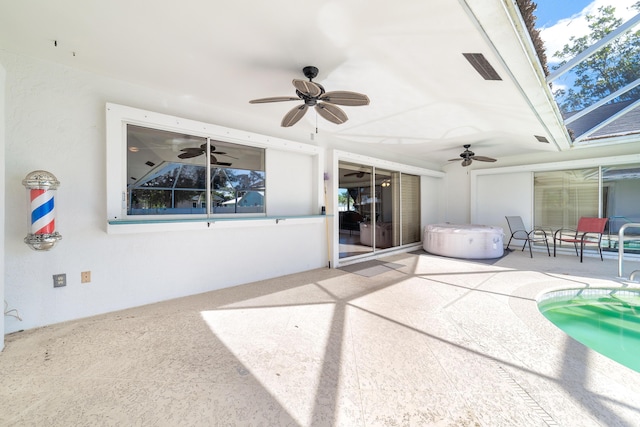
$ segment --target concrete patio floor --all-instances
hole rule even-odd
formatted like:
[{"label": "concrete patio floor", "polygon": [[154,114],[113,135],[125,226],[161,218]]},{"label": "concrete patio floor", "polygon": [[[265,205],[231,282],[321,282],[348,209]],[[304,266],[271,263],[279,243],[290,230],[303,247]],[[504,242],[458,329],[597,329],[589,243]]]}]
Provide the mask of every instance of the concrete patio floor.
[{"label": "concrete patio floor", "polygon": [[[544,318],[537,309],[536,298],[546,290],[571,287],[640,286],[617,277],[617,259],[586,258],[582,265],[575,256],[563,255],[556,258],[537,252],[532,260],[528,253],[517,250],[494,262],[465,261],[419,253],[401,253],[341,269],[320,269],[7,335],[5,349],[0,355],[0,426],[128,425],[151,426],[626,426],[638,425],[640,418],[640,374],[577,343]],[[627,262],[624,270],[640,269],[640,264]]]}]

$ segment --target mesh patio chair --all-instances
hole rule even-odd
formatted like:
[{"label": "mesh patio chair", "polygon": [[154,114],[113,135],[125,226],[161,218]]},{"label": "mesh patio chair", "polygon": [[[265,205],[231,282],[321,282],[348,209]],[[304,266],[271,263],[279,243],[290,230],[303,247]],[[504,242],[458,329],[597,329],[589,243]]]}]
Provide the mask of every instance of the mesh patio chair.
[{"label": "mesh patio chair", "polygon": [[528,243],[529,244],[530,256],[533,257],[532,252],[532,244],[536,242],[545,242],[549,257],[550,255],[550,251],[548,243],[546,231],[540,228],[535,228],[531,230],[526,229],[520,216],[505,216],[506,219],[511,232],[511,236],[507,245],[507,250],[512,240],[524,240],[522,252]]},{"label": "mesh patio chair", "polygon": [[554,234],[554,258],[556,255],[556,242],[566,242],[573,243],[577,256],[578,254],[578,244],[580,244],[580,250],[579,254],[581,263],[583,260],[584,245],[593,244],[597,245],[602,262],[603,260],[601,242],[608,219],[608,218],[585,217],[581,217],[578,222],[576,229],[565,228],[557,230]]}]

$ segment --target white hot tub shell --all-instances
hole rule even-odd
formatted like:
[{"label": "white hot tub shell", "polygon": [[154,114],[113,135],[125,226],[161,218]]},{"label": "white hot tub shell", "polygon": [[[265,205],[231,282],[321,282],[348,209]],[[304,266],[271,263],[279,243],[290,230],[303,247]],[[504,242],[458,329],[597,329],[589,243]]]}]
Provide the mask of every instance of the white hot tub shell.
[{"label": "white hot tub shell", "polygon": [[503,239],[504,235],[502,227],[468,224],[451,224],[445,223],[427,225],[424,232],[423,247],[426,251],[433,254],[456,258],[477,259],[482,259],[497,258],[503,256]]}]

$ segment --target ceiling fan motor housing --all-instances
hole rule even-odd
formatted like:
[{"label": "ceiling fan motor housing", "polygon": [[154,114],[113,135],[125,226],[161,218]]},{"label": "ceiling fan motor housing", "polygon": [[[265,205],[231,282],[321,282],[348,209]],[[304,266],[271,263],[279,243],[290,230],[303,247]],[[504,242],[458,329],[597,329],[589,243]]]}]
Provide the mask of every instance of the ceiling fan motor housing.
[{"label": "ceiling fan motor housing", "polygon": [[316,86],[320,88],[321,92],[320,95],[316,96],[308,96],[310,95],[304,93],[297,90],[296,91],[297,96],[304,101],[307,106],[311,107],[316,105],[319,98],[321,96],[325,93],[325,90],[323,86],[317,83],[313,82]]},{"label": "ceiling fan motor housing", "polygon": [[311,80],[317,76],[319,71],[317,67],[311,66],[307,66],[303,68],[303,72],[305,76]]}]

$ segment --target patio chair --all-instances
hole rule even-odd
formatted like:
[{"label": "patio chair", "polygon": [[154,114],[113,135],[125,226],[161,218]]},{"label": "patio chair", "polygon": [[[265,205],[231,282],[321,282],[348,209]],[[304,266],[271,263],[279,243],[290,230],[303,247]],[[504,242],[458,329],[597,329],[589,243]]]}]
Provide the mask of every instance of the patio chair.
[{"label": "patio chair", "polygon": [[608,219],[609,218],[581,217],[578,222],[577,229],[564,228],[557,230],[554,234],[554,258],[556,255],[556,242],[566,242],[573,243],[576,251],[576,255],[578,255],[578,244],[580,244],[580,250],[579,254],[581,263],[583,260],[584,245],[593,244],[597,245],[602,262],[603,260],[601,242]]},{"label": "patio chair", "polygon": [[548,243],[546,231],[540,228],[535,228],[529,231],[526,229],[520,216],[505,216],[506,219],[511,232],[511,236],[507,245],[508,250],[511,240],[524,240],[522,252],[528,243],[529,244],[530,256],[533,257],[532,252],[532,244],[536,242],[544,242],[547,248],[548,254],[550,257],[550,251]]}]

